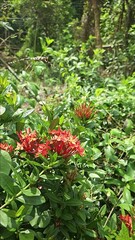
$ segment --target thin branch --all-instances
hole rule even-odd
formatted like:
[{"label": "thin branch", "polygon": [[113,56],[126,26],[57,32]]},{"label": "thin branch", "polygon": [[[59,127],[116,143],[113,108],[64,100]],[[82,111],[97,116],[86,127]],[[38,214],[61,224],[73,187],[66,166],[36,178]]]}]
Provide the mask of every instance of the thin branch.
[{"label": "thin branch", "polygon": [[[106,225],[106,226],[111,216],[113,211],[114,211],[115,207],[116,207],[123,194],[123,192],[121,193],[122,190],[120,190],[119,194],[121,195],[119,197],[117,202],[117,204],[114,205],[111,210],[106,220],[105,224],[104,225],[103,228],[105,228]],[[120,193],[121,193],[121,194]]]},{"label": "thin branch", "polygon": [[0,59],[5,66],[12,74],[20,83],[21,80],[10,66],[5,62],[3,58],[0,57]]},{"label": "thin branch", "polygon": [[0,46],[2,46],[4,42],[5,44],[6,42],[11,36],[9,36],[5,39],[1,38],[0,39],[1,40],[3,41],[0,43]]}]

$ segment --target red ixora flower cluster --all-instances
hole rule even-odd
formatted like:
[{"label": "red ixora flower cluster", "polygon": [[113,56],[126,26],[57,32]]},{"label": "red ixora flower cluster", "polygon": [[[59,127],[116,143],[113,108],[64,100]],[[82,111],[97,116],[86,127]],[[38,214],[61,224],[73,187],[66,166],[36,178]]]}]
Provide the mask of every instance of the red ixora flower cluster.
[{"label": "red ixora flower cluster", "polygon": [[122,222],[124,222],[126,226],[129,230],[130,233],[132,233],[132,217],[131,216],[127,214],[128,215],[120,215],[119,218],[120,218]]},{"label": "red ixora flower cluster", "polygon": [[[70,131],[62,130],[60,127],[58,130],[54,130],[50,131],[51,138],[44,143],[42,143],[40,137],[39,139],[36,131],[31,131],[30,127],[24,131],[23,132],[21,131],[17,133],[20,142],[17,142],[17,146],[16,150],[23,150],[30,154],[33,154],[36,158],[40,155],[47,157],[49,149],[53,152],[58,152],[56,153],[66,159],[70,157],[75,154],[79,154],[81,157],[84,153],[84,149],[81,146],[80,142],[77,137],[72,135]],[[0,147],[2,149],[9,151],[13,150],[13,147],[7,144],[1,144]]]},{"label": "red ixora flower cluster", "polygon": [[50,133],[52,136],[51,141],[50,139],[50,144],[51,150],[54,152],[58,152],[56,153],[66,159],[70,157],[75,154],[79,154],[81,157],[84,153],[84,149],[81,147],[80,142],[77,137],[72,135],[70,132],[71,131],[62,130],[60,127],[58,130],[54,130],[50,131]]},{"label": "red ixora flower cluster", "polygon": [[8,152],[12,152],[14,148],[13,146],[8,144],[9,143],[0,143],[0,149],[4,150]]},{"label": "red ixora flower cluster", "polygon": [[91,114],[95,114],[95,112],[93,112],[93,109],[95,108],[91,108],[89,104],[87,107],[86,103],[83,103],[75,109],[75,114],[81,119],[88,119],[93,115]]},{"label": "red ixora flower cluster", "polygon": [[44,156],[47,156],[48,152],[50,149],[49,143],[48,141],[45,143],[41,143],[41,140],[38,138],[37,133],[36,131],[33,131],[33,133],[29,127],[23,134],[21,130],[18,134],[17,134],[19,138],[20,142],[20,143],[17,144],[17,149],[20,150],[24,150],[28,153],[33,154],[36,156],[34,157],[38,157],[40,154]]}]

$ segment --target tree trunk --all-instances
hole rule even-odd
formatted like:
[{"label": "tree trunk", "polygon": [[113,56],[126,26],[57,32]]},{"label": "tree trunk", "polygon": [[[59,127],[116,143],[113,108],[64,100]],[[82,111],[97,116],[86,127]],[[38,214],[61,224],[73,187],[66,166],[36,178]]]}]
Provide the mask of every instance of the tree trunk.
[{"label": "tree trunk", "polygon": [[96,47],[98,48],[102,48],[102,42],[100,32],[100,11],[99,0],[92,0],[92,4],[94,15],[94,19],[95,31],[96,43]]},{"label": "tree trunk", "polygon": [[87,41],[90,35],[94,35],[96,39],[96,47],[98,48],[102,48],[102,42],[100,34],[100,11],[99,0],[85,0],[83,13],[81,21],[81,38],[83,42]]},{"label": "tree trunk", "polygon": [[83,13],[81,21],[81,36],[80,36],[83,42],[87,41],[89,37],[89,36],[94,34],[93,27],[93,16],[91,4],[91,0],[85,0],[84,6]]}]

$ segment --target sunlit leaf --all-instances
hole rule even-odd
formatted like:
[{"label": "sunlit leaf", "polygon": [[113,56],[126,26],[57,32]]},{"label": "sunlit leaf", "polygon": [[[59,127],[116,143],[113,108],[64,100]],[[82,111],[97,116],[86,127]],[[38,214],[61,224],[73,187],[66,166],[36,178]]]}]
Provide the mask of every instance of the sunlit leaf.
[{"label": "sunlit leaf", "polygon": [[6,110],[6,108],[0,105],[0,115],[3,115]]}]

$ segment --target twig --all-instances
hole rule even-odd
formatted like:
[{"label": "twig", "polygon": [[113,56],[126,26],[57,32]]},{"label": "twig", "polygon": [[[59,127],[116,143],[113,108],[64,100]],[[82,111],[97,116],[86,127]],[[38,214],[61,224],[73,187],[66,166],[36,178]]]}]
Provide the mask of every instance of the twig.
[{"label": "twig", "polygon": [[12,36],[8,36],[6,39],[0,38],[1,41],[2,39],[2,42],[0,44],[1,47],[3,43],[7,43],[5,42]]},{"label": "twig", "polygon": [[[107,218],[105,224],[104,224],[103,228],[105,228],[105,226],[106,226],[112,214],[112,213],[114,210],[120,199],[120,200],[123,194],[123,192],[121,193],[122,190],[121,189],[118,195],[120,194],[120,195],[117,202],[117,204],[115,204],[111,210]],[[120,193],[121,193],[121,194]]]},{"label": "twig", "polygon": [[[1,206],[0,205],[0,210],[4,208],[12,202],[13,200],[22,195],[23,191],[29,188],[31,184],[30,183],[28,184],[14,196],[11,198],[5,203]],[[42,170],[39,175],[39,177],[46,171],[44,170]]]},{"label": "twig", "polygon": [[4,58],[3,60],[0,56],[0,59],[5,66],[12,74],[12,76],[13,74],[15,78],[20,82],[21,80],[13,70],[4,60]]}]

